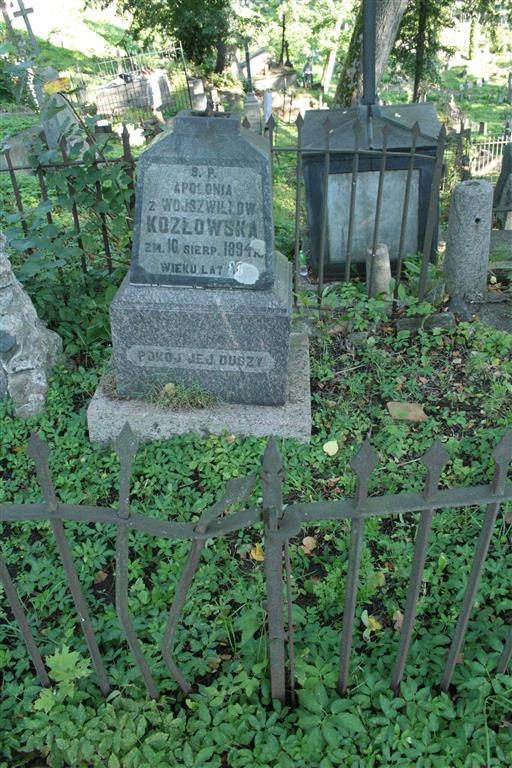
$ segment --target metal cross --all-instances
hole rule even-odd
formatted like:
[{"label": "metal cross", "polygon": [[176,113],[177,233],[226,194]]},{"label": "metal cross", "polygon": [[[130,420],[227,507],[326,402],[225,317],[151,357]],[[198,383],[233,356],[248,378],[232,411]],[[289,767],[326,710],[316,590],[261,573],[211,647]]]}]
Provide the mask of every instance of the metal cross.
[{"label": "metal cross", "polygon": [[20,10],[13,13],[14,17],[22,17],[26,27],[28,35],[34,54],[37,55],[40,53],[40,49],[32,29],[30,22],[28,18],[28,14],[33,13],[33,8],[25,8],[23,0],[17,0],[18,5]]}]

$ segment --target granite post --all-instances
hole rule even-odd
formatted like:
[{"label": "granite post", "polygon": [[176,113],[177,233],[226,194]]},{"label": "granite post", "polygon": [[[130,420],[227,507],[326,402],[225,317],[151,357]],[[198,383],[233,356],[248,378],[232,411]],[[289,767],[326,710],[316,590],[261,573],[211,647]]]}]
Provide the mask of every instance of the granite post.
[{"label": "granite post", "polygon": [[374,253],[372,249],[368,247],[366,261],[366,275],[368,296],[373,297],[384,294],[387,298],[390,292],[391,270],[389,250],[386,244],[378,243]]},{"label": "granite post", "polygon": [[489,182],[482,180],[468,180],[459,183],[453,193],[450,208],[444,264],[444,272],[447,292],[454,298],[471,301],[477,299],[485,294],[486,290],[492,222],[493,188]]}]

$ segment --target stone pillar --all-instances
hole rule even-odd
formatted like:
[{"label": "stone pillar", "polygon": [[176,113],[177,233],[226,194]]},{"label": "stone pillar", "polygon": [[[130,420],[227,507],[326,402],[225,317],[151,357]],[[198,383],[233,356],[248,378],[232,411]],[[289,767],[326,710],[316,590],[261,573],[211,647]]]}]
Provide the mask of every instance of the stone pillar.
[{"label": "stone pillar", "polygon": [[492,221],[493,189],[489,182],[482,180],[467,180],[458,184],[453,192],[450,209],[444,264],[444,273],[447,291],[453,297],[469,300],[475,300],[483,296],[486,291]]},{"label": "stone pillar", "polygon": [[368,248],[366,258],[366,273],[367,289],[369,297],[373,297],[383,294],[389,298],[389,289],[391,278],[390,256],[387,245],[379,242],[376,247],[375,253],[373,253],[372,248]]}]

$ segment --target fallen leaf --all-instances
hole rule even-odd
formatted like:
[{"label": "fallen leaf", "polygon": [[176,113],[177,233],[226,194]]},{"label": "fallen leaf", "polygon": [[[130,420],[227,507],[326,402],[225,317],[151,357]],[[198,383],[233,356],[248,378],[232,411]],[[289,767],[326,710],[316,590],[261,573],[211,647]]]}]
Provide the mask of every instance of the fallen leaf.
[{"label": "fallen leaf", "polygon": [[392,618],[393,618],[394,625],[393,625],[395,630],[399,632],[402,628],[404,617],[400,610],[397,609],[393,614]]},{"label": "fallen leaf", "polygon": [[393,401],[387,402],[387,408],[393,419],[411,422],[423,422],[427,420],[427,416],[424,411],[422,405],[417,403],[406,403]]},{"label": "fallen leaf", "polygon": [[330,456],[334,456],[338,453],[339,449],[338,440],[332,440],[327,442],[323,446],[323,450],[326,454]]},{"label": "fallen leaf", "polygon": [[231,444],[235,441],[236,437],[234,434],[230,434],[225,437],[226,443]]},{"label": "fallen leaf", "polygon": [[315,548],[317,544],[317,542],[315,538],[311,536],[308,536],[302,539],[302,548],[305,554],[310,555]]},{"label": "fallen leaf", "polygon": [[264,561],[264,551],[262,546],[260,543],[256,543],[250,552],[250,555],[253,560],[260,562]]},{"label": "fallen leaf", "polygon": [[377,587],[381,587],[385,585],[386,579],[385,573],[384,571],[380,571],[375,574],[375,586]]},{"label": "fallen leaf", "polygon": [[99,570],[96,574],[94,584],[98,584],[102,583],[107,579],[108,575],[108,573],[102,570]]},{"label": "fallen leaf", "polygon": [[511,509],[506,512],[504,517],[506,524],[512,524],[512,509]]},{"label": "fallen leaf", "polygon": [[377,632],[383,629],[383,625],[382,624],[377,618],[373,616],[369,616],[368,619],[368,628],[372,631]]}]

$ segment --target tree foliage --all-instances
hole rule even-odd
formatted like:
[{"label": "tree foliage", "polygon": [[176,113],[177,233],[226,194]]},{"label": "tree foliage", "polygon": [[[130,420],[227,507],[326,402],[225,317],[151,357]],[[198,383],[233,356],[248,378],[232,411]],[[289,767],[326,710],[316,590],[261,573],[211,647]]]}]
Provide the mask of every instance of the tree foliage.
[{"label": "tree foliage", "polygon": [[170,38],[181,40],[186,57],[199,65],[215,61],[215,71],[223,71],[225,60],[225,49],[231,28],[231,0],[143,0],[89,0],[89,4],[103,6],[114,5],[118,13],[131,15],[130,31],[134,38],[153,45],[156,37],[161,37],[164,41]]}]

